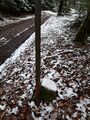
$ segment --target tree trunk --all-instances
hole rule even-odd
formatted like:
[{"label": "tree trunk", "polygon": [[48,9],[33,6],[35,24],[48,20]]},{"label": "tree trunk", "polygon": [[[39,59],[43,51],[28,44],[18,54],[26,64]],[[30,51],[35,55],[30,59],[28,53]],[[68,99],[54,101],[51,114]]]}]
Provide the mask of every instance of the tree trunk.
[{"label": "tree trunk", "polygon": [[84,43],[86,39],[87,39],[89,34],[90,34],[90,11],[88,11],[87,15],[83,22],[79,28],[76,36],[75,41],[78,42]]},{"label": "tree trunk", "polygon": [[79,28],[75,39],[76,42],[85,43],[85,39],[86,41],[90,33],[90,2],[88,2],[87,10],[88,12],[87,11],[87,16],[85,18],[83,22]]},{"label": "tree trunk", "polygon": [[41,24],[41,0],[35,0],[35,8],[36,6],[35,13],[35,45],[36,59],[36,83],[35,98],[35,102],[38,107],[39,105],[41,100],[40,96],[41,92],[41,88],[40,77],[40,50],[41,36],[41,28],[40,30]]},{"label": "tree trunk", "polygon": [[63,0],[60,0],[59,9],[58,10],[58,14],[59,16],[62,15],[63,9]]},{"label": "tree trunk", "polygon": [[65,13],[67,10],[67,0],[60,0],[58,12],[58,16],[60,16],[64,14],[65,14]]}]

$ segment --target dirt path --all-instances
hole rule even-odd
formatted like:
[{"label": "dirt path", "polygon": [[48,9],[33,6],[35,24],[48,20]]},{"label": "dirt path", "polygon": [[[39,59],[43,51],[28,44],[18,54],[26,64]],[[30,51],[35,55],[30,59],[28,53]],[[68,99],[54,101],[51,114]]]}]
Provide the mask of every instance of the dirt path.
[{"label": "dirt path", "polygon": [[[34,24],[34,18],[30,18],[30,19],[20,21],[16,23],[10,24],[0,28],[0,66],[9,56],[10,58],[10,56],[23,42],[29,38],[32,33],[33,33],[35,29]],[[50,17],[48,16],[46,14],[42,16],[42,24]]]}]

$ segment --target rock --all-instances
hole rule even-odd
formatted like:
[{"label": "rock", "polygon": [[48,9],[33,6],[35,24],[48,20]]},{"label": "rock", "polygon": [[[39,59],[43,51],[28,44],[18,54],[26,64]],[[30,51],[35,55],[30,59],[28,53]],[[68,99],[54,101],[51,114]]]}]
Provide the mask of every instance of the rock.
[{"label": "rock", "polygon": [[41,98],[43,102],[52,102],[57,96],[57,87],[55,82],[51,80],[49,79],[51,78],[46,77],[42,79],[41,88]]},{"label": "rock", "polygon": [[57,90],[57,89],[56,85],[54,81],[50,80],[50,78],[46,77],[47,78],[43,78],[42,81],[41,85],[45,88],[54,92],[58,91]]},{"label": "rock", "polygon": [[[58,94],[56,84],[54,81],[50,80],[50,78],[46,77],[42,79],[41,86],[41,94],[40,92],[41,96],[41,101],[44,103],[49,103],[53,101],[58,95],[57,92]],[[34,89],[33,95],[31,101],[36,101],[35,91]]]}]

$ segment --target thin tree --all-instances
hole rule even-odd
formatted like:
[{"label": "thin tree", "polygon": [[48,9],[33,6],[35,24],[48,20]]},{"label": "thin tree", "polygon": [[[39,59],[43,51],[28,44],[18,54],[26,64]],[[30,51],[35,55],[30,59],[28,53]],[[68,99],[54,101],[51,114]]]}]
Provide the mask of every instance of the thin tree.
[{"label": "thin tree", "polygon": [[67,0],[60,0],[59,4],[58,15],[59,16],[63,15],[66,11],[67,13]]},{"label": "thin tree", "polygon": [[41,94],[41,90],[40,75],[40,62],[41,64],[40,55],[40,50],[41,36],[41,27],[40,29],[41,23],[41,0],[35,0],[35,44],[36,58],[36,82],[35,97],[35,102],[38,107],[39,105],[41,100],[40,96]]},{"label": "thin tree", "polygon": [[62,0],[60,0],[58,12],[58,15],[61,15],[63,11],[63,5],[64,1]]}]

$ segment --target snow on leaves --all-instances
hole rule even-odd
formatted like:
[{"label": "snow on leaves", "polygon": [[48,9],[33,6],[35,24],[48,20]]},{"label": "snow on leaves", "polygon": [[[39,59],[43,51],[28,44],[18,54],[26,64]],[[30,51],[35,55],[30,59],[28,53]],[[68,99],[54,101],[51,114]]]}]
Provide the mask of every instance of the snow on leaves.
[{"label": "snow on leaves", "polygon": [[[46,76],[52,81],[54,81],[56,86],[55,89],[57,89],[58,93],[56,100],[49,104],[43,104],[41,103],[39,109],[35,106],[34,102],[30,102],[35,86],[35,54],[34,41],[33,43],[34,38],[34,34],[20,47],[16,51],[1,67],[0,65],[0,82],[2,86],[4,89],[3,95],[1,95],[0,102],[0,107],[1,111],[5,111],[5,115],[6,113],[9,117],[9,114],[17,114],[17,117],[21,117],[18,115],[19,109],[21,109],[22,107],[21,113],[25,113],[27,116],[31,114],[34,120],[40,119],[42,120],[46,119],[51,120],[59,119],[66,120],[64,119],[71,120],[85,120],[89,118],[90,102],[90,97],[89,99],[90,93],[90,60],[90,45],[88,42],[87,44],[83,46],[75,45],[71,40],[69,34],[71,35],[72,31],[70,31],[70,21],[74,20],[77,14],[73,14],[73,16],[67,16],[61,17],[53,16],[48,20],[46,22],[42,27],[42,33],[41,54],[41,79],[45,78]],[[31,108],[31,112],[30,110],[29,108]]]}]

